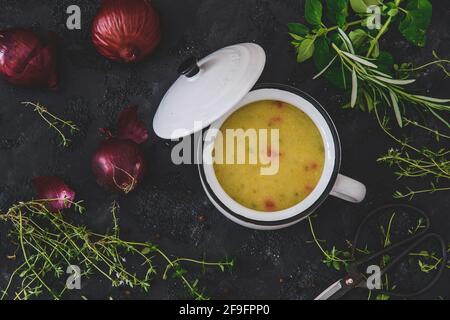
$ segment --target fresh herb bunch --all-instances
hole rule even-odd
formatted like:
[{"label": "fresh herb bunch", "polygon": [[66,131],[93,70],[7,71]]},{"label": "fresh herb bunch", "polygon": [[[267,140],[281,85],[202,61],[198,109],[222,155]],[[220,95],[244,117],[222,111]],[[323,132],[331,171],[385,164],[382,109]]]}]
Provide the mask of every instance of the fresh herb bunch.
[{"label": "fresh herb bunch", "polygon": [[[77,276],[89,277],[93,273],[99,274],[108,280],[113,287],[126,286],[130,288],[140,288],[146,292],[150,289],[152,280],[157,274],[154,257],[159,256],[167,263],[162,278],[167,280],[171,272],[173,279],[179,279],[189,291],[193,298],[201,300],[208,298],[198,289],[198,280],[192,281],[188,279],[182,264],[187,263],[197,264],[203,267],[216,267],[223,271],[227,268],[232,268],[234,264],[233,259],[215,263],[185,258],[171,258],[156,246],[150,243],[133,242],[122,240],[120,236],[119,222],[117,215],[119,207],[115,202],[111,208],[113,225],[112,232],[107,234],[94,233],[83,226],[78,226],[66,220],[61,212],[53,213],[47,209],[46,204],[55,200],[34,200],[13,205],[6,213],[0,213],[0,220],[8,224],[11,228],[11,234],[18,246],[15,254],[10,259],[18,260],[20,264],[11,276],[6,288],[0,291],[0,299],[28,299],[35,298],[43,294],[49,295],[54,299],[60,299],[67,290],[64,275],[67,267],[74,265],[78,266],[82,274]],[[71,203],[76,213],[83,214],[85,210],[81,202]],[[127,261],[140,259],[139,267],[132,266]]]},{"label": "fresh herb bunch", "polygon": [[[432,6],[428,0],[414,0],[404,1],[398,0],[384,3],[380,1],[358,0],[350,1],[350,7],[347,0],[307,0],[305,6],[305,19],[310,24],[311,28],[299,23],[292,23],[288,25],[297,53],[297,62],[304,62],[312,57],[320,72],[316,77],[323,75],[334,84],[342,89],[351,89],[351,100],[345,107],[353,107],[358,106],[362,110],[373,111],[377,104],[393,107],[398,124],[403,127],[403,107],[407,104],[414,104],[423,107],[424,111],[431,113],[450,128],[450,124],[447,119],[450,108],[450,99],[439,99],[410,93],[405,87],[415,82],[415,79],[395,79],[394,60],[393,55],[380,49],[380,39],[398,19],[398,28],[405,38],[415,45],[424,47],[426,39],[426,33],[431,21]],[[382,17],[386,18],[380,29],[370,29],[367,25],[371,19],[367,17],[368,5],[379,5]],[[351,22],[347,21],[351,7],[358,19]],[[337,25],[328,27],[324,24],[326,20]]]},{"label": "fresh herb bunch", "polygon": [[50,128],[56,131],[61,140],[61,145],[64,147],[68,147],[71,141],[70,139],[66,137],[65,130],[67,130],[72,137],[75,133],[79,131],[79,128],[71,121],[64,120],[54,115],[47,110],[48,109],[38,102],[37,103],[29,102],[22,102],[22,105],[28,106],[33,108]]},{"label": "fresh herb bunch", "polygon": [[[392,134],[388,126],[389,120],[386,114],[382,119],[376,109],[375,113],[380,126],[384,132],[401,146],[400,148],[392,148],[384,155],[378,159],[378,162],[383,163],[396,168],[395,174],[399,178],[431,178],[430,187],[419,190],[414,190],[408,187],[406,192],[402,191],[395,191],[394,197],[400,199],[406,198],[411,200],[417,195],[426,193],[430,193],[450,191],[450,151],[444,147],[436,151],[431,150],[426,147],[419,147],[415,146],[407,139],[399,139]],[[444,140],[448,145],[449,136],[443,134],[436,130],[431,129],[414,121],[405,118],[405,126],[413,126],[426,131],[434,136],[437,142]]]},{"label": "fresh herb bunch", "polygon": [[[340,89],[348,90],[350,99],[343,107],[348,108],[357,107],[363,111],[385,113],[391,108],[400,127],[411,125],[434,133],[441,138],[447,138],[448,135],[409,119],[413,118],[411,106],[417,106],[421,111],[431,115],[449,129],[450,99],[442,99],[416,94],[408,87],[416,81],[412,76],[415,72],[432,65],[438,65],[447,76],[449,73],[445,66],[449,64],[449,60],[441,59],[433,52],[435,60],[422,66],[415,68],[408,64],[396,65],[392,54],[381,49],[380,41],[389,29],[395,26],[408,41],[417,46],[422,47],[426,44],[426,33],[431,21],[432,6],[429,0],[398,0],[392,1],[370,0],[305,0],[305,18],[309,26],[295,22],[288,25],[293,45],[296,49],[298,62],[304,62],[312,57],[319,72],[314,78],[323,76]],[[395,197],[409,197],[420,193],[450,190],[446,185],[436,186],[448,178],[449,153],[445,147],[437,151],[432,151],[427,148],[416,148],[396,137],[386,126],[387,120],[379,121],[384,131],[396,142],[400,144],[400,148],[390,150],[387,154],[378,160],[397,167],[397,176],[402,177],[431,177],[432,188],[405,193],[397,192]],[[378,6],[383,21],[379,29],[369,28],[376,20],[373,15],[368,14],[370,5]],[[350,22],[349,16],[356,17]],[[429,170],[429,165],[434,166],[433,170]],[[324,24],[331,23],[331,28]]]},{"label": "fresh herb bunch", "polygon": [[[363,57],[356,55],[352,40],[339,28],[338,30],[340,38],[344,44],[345,49],[341,49],[333,42],[332,47],[336,53],[335,57],[332,61],[338,57],[343,68],[351,74],[351,99],[350,103],[344,106],[354,108],[357,104],[363,110],[367,109],[370,112],[375,110],[378,104],[390,106],[394,109],[395,116],[400,127],[404,126],[404,113],[401,109],[401,104],[412,104],[419,105],[432,114],[450,128],[450,124],[446,118],[439,113],[444,112],[450,112],[450,99],[440,99],[409,93],[404,86],[414,83],[416,79],[395,79],[390,75],[379,70],[378,66],[374,63]],[[315,78],[326,72],[330,68],[332,63],[329,63]],[[345,82],[345,70],[343,76]]]}]

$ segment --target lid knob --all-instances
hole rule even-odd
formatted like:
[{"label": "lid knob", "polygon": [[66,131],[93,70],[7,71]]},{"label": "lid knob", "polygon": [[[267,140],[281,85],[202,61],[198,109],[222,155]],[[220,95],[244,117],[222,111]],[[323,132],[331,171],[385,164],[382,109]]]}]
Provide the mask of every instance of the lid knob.
[{"label": "lid knob", "polygon": [[182,63],[178,69],[178,73],[187,77],[190,78],[194,76],[199,73],[200,69],[198,65],[198,59],[195,57],[190,57]]}]

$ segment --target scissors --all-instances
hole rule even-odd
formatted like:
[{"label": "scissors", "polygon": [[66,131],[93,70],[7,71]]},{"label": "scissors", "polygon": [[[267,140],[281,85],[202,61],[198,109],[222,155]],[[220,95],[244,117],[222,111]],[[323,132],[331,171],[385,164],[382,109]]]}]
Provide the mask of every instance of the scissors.
[{"label": "scissors", "polygon": [[[447,255],[447,250],[444,239],[440,235],[428,232],[431,226],[430,220],[424,211],[410,205],[398,204],[384,206],[374,210],[365,218],[358,228],[354,238],[351,255],[354,259],[359,238],[364,226],[373,218],[382,211],[393,209],[400,209],[413,211],[424,220],[425,224],[421,231],[395,244],[389,246],[375,253],[366,256],[359,260],[352,262],[348,267],[348,274],[343,278],[334,283],[313,300],[336,300],[343,297],[349,292],[356,288],[361,288],[373,291],[380,294],[385,294],[394,297],[405,298],[409,298],[420,295],[427,291],[438,282],[446,267]],[[410,293],[388,292],[381,290],[368,288],[367,279],[364,273],[359,270],[362,265],[374,260],[402,247],[406,248],[380,271],[380,276],[383,276],[404,258],[410,254],[413,250],[421,244],[431,239],[436,240],[440,245],[442,252],[442,261],[440,269],[436,273],[434,279],[425,287],[418,291]]]}]

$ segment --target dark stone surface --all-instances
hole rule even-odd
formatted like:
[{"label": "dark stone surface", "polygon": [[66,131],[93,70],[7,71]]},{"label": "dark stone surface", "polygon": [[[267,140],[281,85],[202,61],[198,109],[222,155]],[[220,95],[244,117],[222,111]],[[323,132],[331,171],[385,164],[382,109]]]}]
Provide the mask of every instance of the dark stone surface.
[{"label": "dark stone surface", "polygon": [[[293,85],[315,96],[326,108],[336,123],[344,146],[342,172],[365,183],[368,188],[367,200],[356,206],[331,197],[317,212],[316,229],[319,238],[327,240],[326,246],[345,247],[345,239],[351,239],[358,223],[373,208],[392,201],[392,191],[405,186],[405,181],[396,181],[391,169],[378,165],[375,160],[394,144],[380,131],[371,114],[339,109],[343,96],[323,80],[312,81],[315,70],[311,63],[297,65],[286,32],[286,24],[302,17],[303,0],[153,0],[163,21],[163,41],[156,53],[149,59],[137,65],[121,65],[109,62],[95,52],[89,38],[90,23],[98,6],[98,1],[0,0],[0,28],[23,26],[30,27],[44,35],[48,29],[57,32],[60,37],[60,89],[55,92],[42,89],[20,89],[0,81],[0,208],[6,209],[10,204],[35,196],[29,181],[39,175],[55,174],[62,176],[77,192],[77,198],[86,200],[88,212],[83,223],[96,230],[105,230],[110,226],[109,205],[116,199],[122,207],[120,215],[123,237],[131,240],[153,241],[169,253],[198,258],[205,254],[210,260],[221,259],[226,255],[236,258],[237,266],[230,274],[211,271],[195,275],[201,277],[201,284],[213,298],[251,299],[310,299],[344,274],[326,267],[322,262],[322,254],[313,243],[306,222],[281,231],[267,232],[247,230],[229,221],[214,209],[204,193],[194,166],[175,166],[171,164],[169,144],[153,135],[144,147],[150,170],[145,180],[136,191],[127,196],[111,194],[97,186],[90,172],[90,158],[101,139],[97,128],[113,125],[120,110],[132,102],[139,105],[141,114],[149,127],[162,96],[176,78],[176,67],[189,55],[203,56],[224,46],[247,41],[259,43],[267,52],[268,60],[261,82],[275,82]],[[447,1],[434,1],[434,17],[426,48],[411,48],[396,31],[383,41],[383,45],[395,53],[397,62],[427,62],[433,49],[444,57],[450,56],[449,33],[450,9]],[[68,149],[61,149],[55,133],[47,129],[34,113],[19,104],[23,100],[40,101],[55,113],[78,124],[82,130]],[[450,202],[446,193],[417,197],[412,203],[426,210],[431,217],[434,231],[447,237],[450,229]],[[180,283],[156,279],[150,293],[145,295],[138,291],[131,291],[131,297],[169,299],[187,297]],[[94,277],[86,282],[82,294],[89,298],[125,298],[129,296],[126,290],[112,290],[104,280]],[[418,87],[437,96],[448,96],[449,83],[436,68],[429,68]],[[5,259],[11,249],[4,238],[6,230],[2,226],[0,254],[0,287],[4,286],[15,264]],[[65,27],[66,7],[74,2],[82,8],[82,31],[68,31]],[[448,271],[437,286],[423,297],[434,299],[439,296],[450,298],[449,276]],[[419,137],[419,143],[429,142],[432,138],[426,135]],[[361,293],[355,297],[365,298],[367,294]],[[420,276],[417,272],[408,280]]]}]

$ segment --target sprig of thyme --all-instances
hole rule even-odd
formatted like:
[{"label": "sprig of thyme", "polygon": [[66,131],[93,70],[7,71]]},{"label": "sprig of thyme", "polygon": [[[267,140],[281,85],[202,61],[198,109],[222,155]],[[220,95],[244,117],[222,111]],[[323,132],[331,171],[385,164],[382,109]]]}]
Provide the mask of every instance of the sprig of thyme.
[{"label": "sprig of thyme", "polygon": [[320,242],[321,242],[317,237],[314,229],[311,217],[308,217],[308,222],[311,234],[313,238],[313,241],[323,254],[324,258],[322,262],[329,267],[333,267],[335,270],[339,270],[347,268],[347,267],[352,260],[351,253],[347,250],[338,250],[334,245],[331,250],[328,250],[323,247]]},{"label": "sprig of thyme", "polygon": [[64,147],[68,147],[71,141],[70,139],[66,137],[65,130],[68,129],[69,133],[72,137],[75,133],[79,131],[79,128],[71,121],[64,120],[57,116],[49,112],[48,109],[38,102],[37,103],[29,102],[22,102],[22,105],[33,107],[35,112],[37,112],[39,115],[50,128],[56,131],[61,140],[61,145]]},{"label": "sprig of thyme", "polygon": [[441,69],[441,70],[447,78],[450,77],[450,72],[448,69],[448,65],[450,65],[450,60],[446,59],[440,58],[437,53],[433,49],[432,53],[434,60],[419,66],[415,66],[411,63],[404,63],[400,65],[394,64],[394,70],[398,72],[400,75],[409,76],[409,74],[422,70],[431,66],[435,65]]},{"label": "sprig of thyme", "polygon": [[[67,288],[61,278],[68,266],[78,265],[82,273],[78,276],[88,277],[94,273],[101,275],[110,282],[113,287],[126,286],[132,288],[141,288],[145,293],[150,289],[152,280],[157,273],[153,257],[158,254],[168,264],[162,279],[167,279],[167,275],[171,271],[174,278],[178,279],[186,286],[193,298],[201,300],[208,298],[198,287],[198,280],[192,281],[188,279],[183,264],[188,263],[196,264],[205,267],[216,267],[223,271],[234,266],[234,261],[227,259],[221,262],[214,263],[184,258],[172,258],[158,247],[148,242],[143,243],[127,241],[120,238],[119,221],[117,217],[119,206],[114,202],[111,208],[113,227],[111,233],[103,234],[93,232],[82,226],[78,226],[66,220],[62,213],[53,213],[48,210],[46,204],[52,200],[36,200],[15,204],[4,213],[0,213],[0,220],[9,225],[17,247],[14,258],[21,261],[0,295],[1,299],[9,298],[16,299],[29,299],[37,297],[45,293],[56,299],[63,297]],[[76,213],[83,214],[85,210],[82,201],[71,203]],[[126,263],[131,257],[141,260],[140,267],[131,266]]]},{"label": "sprig of thyme", "polygon": [[[394,193],[394,197],[400,199],[404,198],[411,199],[420,194],[450,191],[450,161],[450,152],[447,148],[442,148],[436,151],[431,150],[425,147],[419,148],[414,146],[406,140],[402,140],[395,136],[388,128],[388,118],[385,114],[382,120],[377,109],[375,109],[375,114],[378,122],[383,131],[394,141],[400,145],[400,149],[391,148],[388,152],[376,161],[383,163],[396,168],[395,174],[400,178],[421,178],[428,177],[431,179],[429,188],[425,188],[421,190],[413,190],[408,187],[407,192],[397,191]],[[435,135],[437,139],[448,139],[448,136],[442,134],[438,131],[432,130],[426,127],[419,125],[419,126]],[[413,124],[415,123],[408,120],[408,123]]]}]

